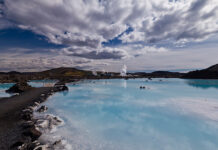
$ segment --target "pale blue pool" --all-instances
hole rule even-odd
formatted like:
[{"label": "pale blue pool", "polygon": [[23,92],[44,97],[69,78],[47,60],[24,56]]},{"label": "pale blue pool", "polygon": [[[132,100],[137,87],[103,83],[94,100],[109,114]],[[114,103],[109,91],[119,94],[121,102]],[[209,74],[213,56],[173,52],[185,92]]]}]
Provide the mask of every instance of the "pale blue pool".
[{"label": "pale blue pool", "polygon": [[11,95],[5,92],[6,90],[10,88],[10,87],[14,85],[13,83],[4,83],[0,84],[0,98],[3,97],[10,97]]},{"label": "pale blue pool", "polygon": [[[33,80],[27,83],[33,87],[39,87],[48,86],[49,84],[53,84],[57,82],[56,80]],[[13,94],[9,94],[5,92],[5,91],[14,85],[14,83],[0,83],[0,98],[3,97],[9,97]]]},{"label": "pale blue pool", "polygon": [[[58,93],[51,97],[45,103],[49,108],[48,112],[59,116],[65,121],[65,125],[60,128],[49,136],[54,136],[58,135],[67,140],[72,145],[71,149],[80,150],[218,150],[218,81],[214,80],[193,80],[171,79],[154,79],[146,83],[146,79],[133,79],[129,80],[117,79],[113,80],[104,80],[84,81],[75,85],[69,85],[70,89],[68,93]],[[147,89],[140,89],[139,86],[145,86]]]}]

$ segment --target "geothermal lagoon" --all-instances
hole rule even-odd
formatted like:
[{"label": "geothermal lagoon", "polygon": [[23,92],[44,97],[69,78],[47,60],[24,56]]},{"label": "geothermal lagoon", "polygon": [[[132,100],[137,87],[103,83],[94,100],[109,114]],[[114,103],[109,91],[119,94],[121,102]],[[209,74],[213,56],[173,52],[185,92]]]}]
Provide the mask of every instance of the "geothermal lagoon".
[{"label": "geothermal lagoon", "polygon": [[[56,116],[63,122],[50,129],[44,129],[43,134],[39,139],[49,144],[62,138],[62,148],[72,150],[151,150],[215,150],[218,145],[218,90],[218,80],[194,80],[157,78],[152,80],[144,79],[131,79],[127,80],[121,79],[99,80],[84,80],[76,83],[68,84],[69,92],[59,92],[50,97],[46,102],[41,104],[48,106],[48,111],[44,113],[35,113],[36,118],[49,115]],[[4,92],[14,84],[0,84],[0,97],[9,97],[10,95]],[[39,81],[28,82],[35,87],[40,87],[57,81],[49,80]]]},{"label": "geothermal lagoon", "polygon": [[[42,105],[48,106],[48,111],[42,115],[51,114],[57,116],[63,120],[62,124],[51,131],[41,136],[40,139],[53,141],[61,138],[66,144],[65,149],[86,150],[215,150],[218,146],[218,91],[218,81],[214,80],[194,80],[172,79],[131,79],[127,80],[121,79],[113,79],[111,80],[87,80],[81,81],[75,84],[68,84],[69,90],[68,92],[57,93],[51,97]],[[140,86],[145,87],[140,89]]]},{"label": "geothermal lagoon", "polygon": [[0,98],[3,97],[9,97],[12,95],[5,92],[5,91],[10,88],[10,87],[14,85],[13,83],[3,83],[1,84],[0,85]]}]

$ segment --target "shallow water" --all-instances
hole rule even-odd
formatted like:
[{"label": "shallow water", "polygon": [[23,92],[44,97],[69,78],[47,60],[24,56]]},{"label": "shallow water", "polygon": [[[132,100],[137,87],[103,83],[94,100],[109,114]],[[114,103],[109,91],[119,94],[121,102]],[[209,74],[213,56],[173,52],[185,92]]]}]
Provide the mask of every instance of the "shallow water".
[{"label": "shallow water", "polygon": [[[171,79],[156,79],[146,82],[146,79],[133,79],[129,80],[117,79],[112,80],[102,80],[84,81],[75,85],[69,85],[69,92],[58,93],[51,97],[44,103],[49,109],[47,113],[57,115],[64,120],[65,124],[57,129],[56,131],[42,137],[64,138],[72,146],[68,149],[83,150],[214,150],[218,149],[218,81],[214,80],[193,80]],[[139,86],[145,86],[145,89],[140,89]]]},{"label": "shallow water", "polygon": [[0,98],[3,97],[10,97],[11,95],[5,92],[6,90],[10,88],[10,87],[14,85],[13,83],[2,83],[4,84],[0,84]]},{"label": "shallow water", "polygon": [[[56,80],[34,80],[30,82],[27,83],[29,84],[33,87],[38,87],[49,86],[49,84],[55,84],[56,82]],[[0,98],[3,97],[9,97],[13,94],[9,94],[5,92],[7,90],[15,84],[13,83],[0,83]]]}]

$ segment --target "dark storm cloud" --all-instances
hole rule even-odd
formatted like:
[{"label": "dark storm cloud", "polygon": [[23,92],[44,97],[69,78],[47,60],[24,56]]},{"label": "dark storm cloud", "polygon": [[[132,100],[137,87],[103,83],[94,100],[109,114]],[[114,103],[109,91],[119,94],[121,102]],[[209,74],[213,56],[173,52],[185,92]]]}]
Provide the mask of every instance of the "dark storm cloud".
[{"label": "dark storm cloud", "polygon": [[77,53],[71,54],[74,56],[86,58],[91,59],[121,59],[125,56],[123,54],[118,51],[106,52],[108,51],[98,52],[98,53],[94,51],[86,53],[84,53],[81,54]]},{"label": "dark storm cloud", "polygon": [[80,39],[77,39],[73,40],[69,38],[64,38],[60,39],[61,43],[67,45],[71,46],[71,45],[83,47],[97,48],[99,47],[101,43],[100,44],[100,40],[96,39],[91,39],[88,37],[87,36],[84,40]]}]

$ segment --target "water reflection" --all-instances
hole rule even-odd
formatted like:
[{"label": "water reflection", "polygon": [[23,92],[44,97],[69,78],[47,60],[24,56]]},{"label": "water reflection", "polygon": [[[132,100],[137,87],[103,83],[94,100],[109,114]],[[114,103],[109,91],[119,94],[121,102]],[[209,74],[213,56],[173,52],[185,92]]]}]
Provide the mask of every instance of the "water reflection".
[{"label": "water reflection", "polygon": [[123,88],[127,88],[127,81],[126,80],[122,80],[122,86]]},{"label": "water reflection", "polygon": [[61,94],[62,92],[63,96],[67,96],[69,92],[70,91],[62,91]]},{"label": "water reflection", "polygon": [[187,79],[189,80],[185,80],[185,84],[186,83],[191,86],[197,88],[207,89],[210,88],[217,88],[218,90],[218,80],[208,80],[194,79]]}]

